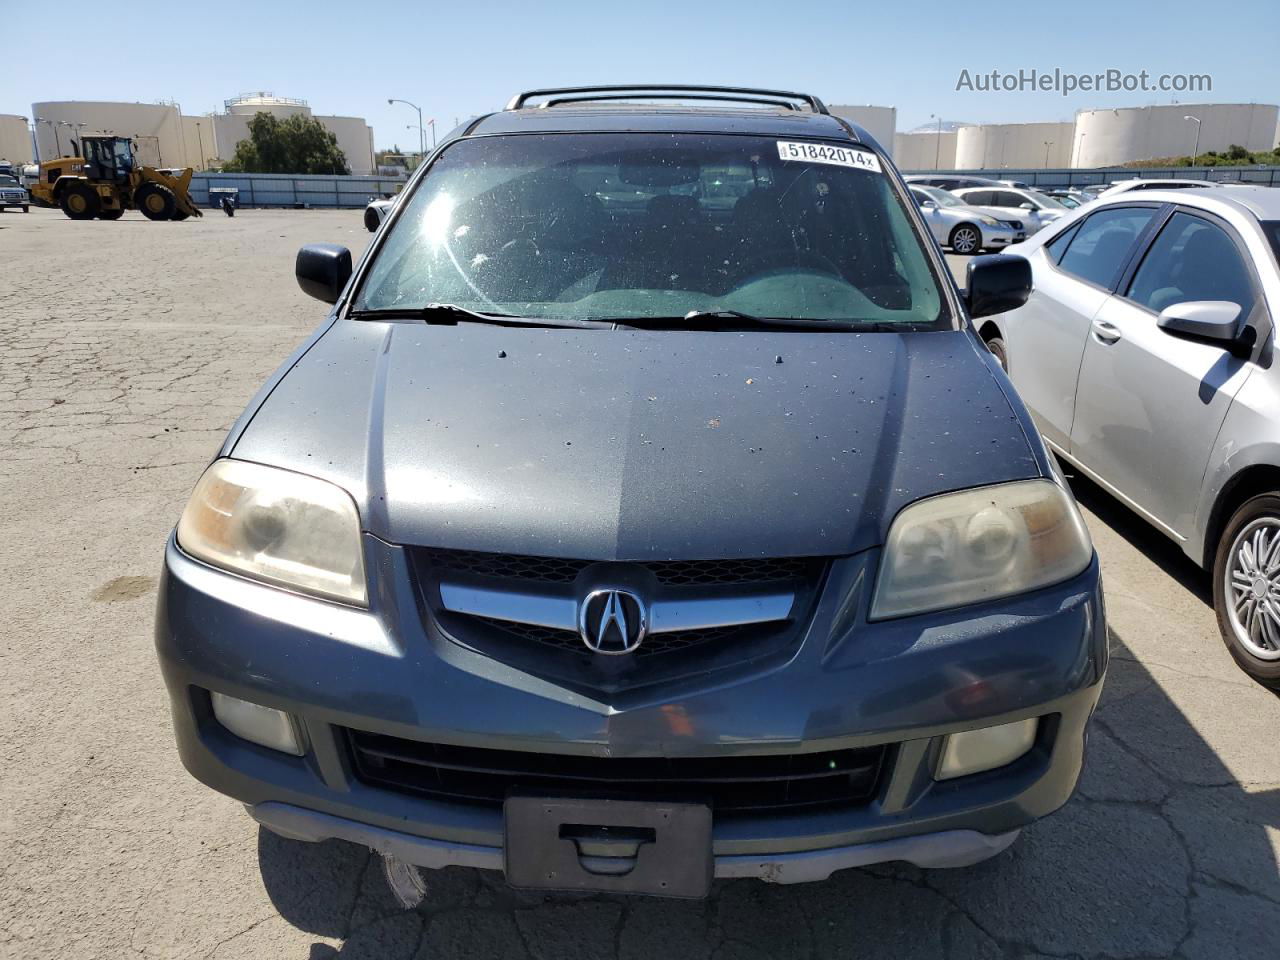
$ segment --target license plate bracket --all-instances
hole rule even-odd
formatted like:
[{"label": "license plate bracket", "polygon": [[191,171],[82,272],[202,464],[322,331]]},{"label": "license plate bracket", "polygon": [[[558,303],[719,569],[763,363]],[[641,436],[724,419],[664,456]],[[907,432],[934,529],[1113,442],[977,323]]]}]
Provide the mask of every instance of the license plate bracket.
[{"label": "license plate bracket", "polygon": [[505,872],[508,883],[521,888],[642,894],[682,898],[703,898],[709,892],[713,871],[710,806],[702,803],[641,801],[511,795],[505,800]]}]

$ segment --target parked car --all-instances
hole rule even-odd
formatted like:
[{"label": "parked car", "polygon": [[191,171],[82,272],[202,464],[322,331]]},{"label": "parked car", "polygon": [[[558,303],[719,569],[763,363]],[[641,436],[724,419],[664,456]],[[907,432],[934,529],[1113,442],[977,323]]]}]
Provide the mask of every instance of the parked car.
[{"label": "parked car", "polygon": [[1015,248],[1032,262],[1036,290],[1024,307],[984,322],[981,333],[1002,361],[1052,449],[1177,543],[1192,560],[1211,572],[1215,607],[1224,642],[1239,665],[1259,682],[1280,690],[1280,370],[1272,362],[1275,317],[1280,316],[1280,193],[1266,187],[1116,194]]},{"label": "parked car", "polygon": [[18,208],[24,213],[29,213],[30,199],[29,194],[16,177],[8,174],[0,174],[0,212],[8,208]]},{"label": "parked car", "polygon": [[949,247],[957,254],[975,254],[984,249],[998,249],[1025,239],[1026,233],[1021,220],[1001,220],[991,211],[966,205],[953,195],[942,189],[910,184],[909,189],[933,235],[939,243]]},{"label": "parked car", "polygon": [[1076,189],[1048,189],[1040,192],[1056,200],[1071,210],[1097,199],[1096,195],[1090,192]]},{"label": "parked car", "polygon": [[903,177],[910,184],[935,187],[949,191],[954,191],[960,188],[982,186],[992,187],[1001,185],[999,181],[984,177],[950,174],[914,174]]},{"label": "parked car", "polygon": [[1192,188],[1214,188],[1222,185],[1218,183],[1206,180],[1180,179],[1156,179],[1134,179],[1116,182],[1101,192],[1099,196],[1111,196],[1116,194],[1135,191],[1156,190],[1172,190]]},{"label": "parked car", "polygon": [[375,232],[387,217],[394,206],[395,197],[382,197],[380,198],[371,198],[365,209],[363,218],[366,229],[370,232]]},{"label": "parked car", "polygon": [[[714,876],[816,881],[843,867],[894,859],[929,867],[973,863],[1008,847],[1021,828],[1066,803],[1081,771],[1086,725],[1100,693],[1109,654],[1097,560],[1078,509],[1011,387],[969,323],[1028,297],[1028,263],[1002,255],[971,261],[963,299],[890,159],[871,138],[808,95],[705,87],[642,89],[636,95],[786,100],[798,109],[615,105],[616,88],[533,91],[462,129],[417,172],[354,272],[349,250],[326,243],[302,248],[295,271],[301,288],[333,307],[327,319],[250,404],[197,484],[165,551],[155,635],[183,764],[200,781],[243,802],[261,824],[294,839],[346,838],[411,865],[501,868],[515,886],[701,897]],[[695,195],[709,174],[753,185],[730,207]]]},{"label": "parked car", "polygon": [[990,208],[1006,218],[1021,218],[1025,222],[1028,236],[1070,212],[1065,205],[1053,198],[1034,190],[1007,187],[993,188],[976,187],[954,191],[963,203]]}]

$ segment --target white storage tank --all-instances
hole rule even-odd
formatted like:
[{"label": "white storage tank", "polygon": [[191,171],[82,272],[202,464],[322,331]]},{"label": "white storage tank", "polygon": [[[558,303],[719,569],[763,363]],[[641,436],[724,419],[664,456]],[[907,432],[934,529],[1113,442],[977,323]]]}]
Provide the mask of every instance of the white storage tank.
[{"label": "white storage tank", "polygon": [[29,163],[33,161],[30,130],[26,118],[16,115],[0,114],[0,160],[7,161],[15,166]]},{"label": "white storage tank", "polygon": [[939,131],[929,132],[922,131],[898,134],[894,138],[893,156],[896,165],[903,171],[950,170],[955,168],[957,131]]},{"label": "white storage tank", "polygon": [[829,105],[828,109],[831,114],[844,118],[860,126],[876,140],[882,148],[892,156],[894,148],[894,139],[896,131],[896,107],[868,105]]},{"label": "white storage tank", "polygon": [[1074,166],[1086,168],[1114,166],[1134,161],[1189,156],[1196,150],[1197,126],[1199,130],[1198,152],[1225,151],[1234,143],[1253,151],[1265,151],[1275,147],[1280,106],[1272,104],[1200,104],[1179,103],[1132,108],[1081,110],[1076,115],[1074,154]]},{"label": "white storage tank", "polygon": [[1004,168],[1026,169],[1031,168],[1062,168],[1070,166],[1073,135],[1073,124],[1069,122],[1049,122],[1045,123],[989,124],[963,126],[957,132],[955,170],[996,170]]},{"label": "white storage tank", "polygon": [[144,162],[170,167],[180,167],[189,165],[185,147],[181,114],[176,105],[90,101],[35,102],[32,107],[38,153],[41,160],[55,159],[59,155],[71,155],[72,141],[82,133],[105,133],[134,138],[145,151]]}]

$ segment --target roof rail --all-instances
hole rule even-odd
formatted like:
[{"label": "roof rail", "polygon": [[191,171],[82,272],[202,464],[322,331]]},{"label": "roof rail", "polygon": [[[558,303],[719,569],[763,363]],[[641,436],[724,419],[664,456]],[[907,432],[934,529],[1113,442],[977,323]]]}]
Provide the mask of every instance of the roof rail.
[{"label": "roof rail", "polygon": [[830,113],[824,103],[814,95],[780,90],[720,86],[671,84],[622,84],[612,85],[535,89],[516,94],[507,105],[506,110],[517,110],[528,106],[531,99],[544,99],[537,107],[542,108],[573,103],[638,99],[701,100],[764,104],[796,110],[801,103],[814,113],[823,114]]}]

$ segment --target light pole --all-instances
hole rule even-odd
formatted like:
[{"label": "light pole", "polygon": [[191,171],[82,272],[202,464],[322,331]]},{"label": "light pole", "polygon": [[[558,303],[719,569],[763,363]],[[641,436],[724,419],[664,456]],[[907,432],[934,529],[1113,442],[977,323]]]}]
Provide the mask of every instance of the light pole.
[{"label": "light pole", "polygon": [[1187,114],[1183,119],[1193,121],[1197,124],[1197,128],[1191,166],[1195,166],[1198,155],[1198,145],[1200,137],[1201,123],[1201,119]]},{"label": "light pole", "polygon": [[1043,144],[1045,147],[1045,154],[1044,169],[1048,170],[1049,158],[1049,148],[1055,143],[1052,141],[1044,141]]},{"label": "light pole", "polygon": [[939,169],[940,165],[940,143],[943,121],[941,117],[930,114],[930,119],[937,119],[937,129],[935,143],[935,171]]},{"label": "light pole", "polygon": [[199,155],[199,169],[203,170],[205,167],[201,127],[201,123],[198,121],[194,121],[197,128]]},{"label": "light pole", "polygon": [[[425,155],[425,133],[423,125],[422,109],[415,104],[406,100],[395,98],[388,98],[387,102],[390,106],[396,103],[401,103],[409,106],[417,111],[418,117],[418,126],[420,137],[420,155]],[[434,136],[434,125],[433,127],[433,138]]]}]

